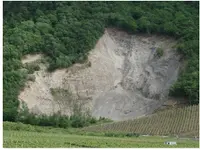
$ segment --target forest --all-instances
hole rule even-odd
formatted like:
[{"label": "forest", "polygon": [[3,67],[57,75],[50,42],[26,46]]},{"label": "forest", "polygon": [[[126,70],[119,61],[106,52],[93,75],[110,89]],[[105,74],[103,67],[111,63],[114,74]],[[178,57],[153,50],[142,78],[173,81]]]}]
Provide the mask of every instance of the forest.
[{"label": "forest", "polygon": [[23,88],[27,79],[27,73],[23,72],[21,60],[22,56],[26,54],[43,53],[48,58],[47,61],[49,64],[49,71],[53,71],[58,68],[66,68],[77,62],[82,62],[86,60],[88,53],[95,45],[97,41],[103,33],[105,28],[110,27],[120,28],[132,34],[142,33],[153,34],[159,34],[171,36],[177,39],[178,43],[176,46],[177,51],[182,55],[186,65],[182,71],[176,83],[170,88],[170,95],[177,97],[186,97],[191,105],[199,103],[199,2],[192,1],[182,2],[184,1],[174,2],[127,2],[89,2],[51,1],[20,2],[12,1],[3,2],[3,121],[19,121],[19,115],[18,110],[19,104],[18,97],[19,93]]}]

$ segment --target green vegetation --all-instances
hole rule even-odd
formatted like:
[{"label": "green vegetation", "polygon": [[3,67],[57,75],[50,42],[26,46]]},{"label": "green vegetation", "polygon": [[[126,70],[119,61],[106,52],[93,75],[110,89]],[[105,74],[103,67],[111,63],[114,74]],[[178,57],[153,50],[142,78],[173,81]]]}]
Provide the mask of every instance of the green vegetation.
[{"label": "green vegetation", "polygon": [[[139,137],[139,134],[135,133],[125,133],[121,132],[116,133],[110,132],[91,132],[87,132],[79,128],[71,128],[73,127],[65,128],[66,129],[62,128],[49,126],[41,126],[26,124],[24,124],[20,122],[3,122],[3,128],[4,130],[21,131],[39,132],[48,133],[55,133],[72,134],[80,135],[93,136],[97,136],[114,137]],[[101,122],[101,124],[103,123],[105,122]]]},{"label": "green vegetation", "polygon": [[[60,2],[56,1],[50,2],[18,2],[8,1],[3,3],[3,12],[4,16],[3,25],[3,84],[3,121],[16,121],[19,115],[17,111],[19,104],[18,97],[19,93],[23,88],[27,79],[27,73],[21,70],[23,66],[20,60],[23,55],[33,53],[42,53],[48,57],[49,71],[52,71],[58,68],[68,67],[76,62],[82,62],[87,59],[87,54],[94,46],[106,27],[113,27],[120,28],[131,33],[145,33],[152,34],[156,33],[173,36],[178,39],[177,51],[184,55],[184,59],[188,59],[188,64],[184,72],[182,72],[178,80],[171,89],[170,94],[176,96],[183,96],[188,97],[190,104],[199,104],[199,39],[198,41],[199,33],[199,2],[112,2]],[[33,70],[40,69],[34,67]]]},{"label": "green vegetation", "polygon": [[119,133],[117,132],[124,133],[136,133],[140,134],[161,135],[181,135],[186,133],[190,133],[192,134],[187,136],[198,136],[199,134],[199,107],[200,106],[196,105],[195,106],[191,106],[182,108],[177,108],[164,111],[156,113],[150,116],[144,117],[137,119],[133,120],[123,121],[99,125],[83,128],[83,131],[90,132],[104,132]]},{"label": "green vegetation", "polygon": [[33,82],[34,82],[36,78],[35,75],[31,74],[27,76],[27,79]]},{"label": "green vegetation", "polygon": [[3,121],[3,130],[21,131],[23,131],[37,132],[50,133],[60,133],[67,134],[78,133],[83,134],[81,133],[80,133],[78,128],[58,128],[50,126],[41,126],[26,124],[24,124],[20,122],[9,122],[5,121],[4,123]]},{"label": "green vegetation", "polygon": [[85,113],[81,113],[80,111],[75,111],[74,114],[69,117],[69,116],[62,115],[59,113],[54,114],[49,116],[43,115],[37,115],[30,113],[29,112],[27,107],[25,103],[21,104],[23,105],[21,110],[16,118],[16,121],[21,122],[26,124],[44,126],[48,126],[64,128],[71,128],[69,127],[78,128],[88,126],[92,124],[96,124],[100,123],[111,122],[111,120],[109,119],[104,118],[100,117],[101,118],[97,119],[93,117],[89,114]]},{"label": "green vegetation", "polygon": [[[164,138],[160,137],[137,137],[121,138],[111,137],[78,135],[66,134],[66,132],[53,133],[48,129],[46,129],[46,133],[44,132],[37,132],[21,131],[17,131],[9,130],[5,129],[3,133],[3,147],[6,148],[59,148],[57,147],[64,148],[76,147],[99,148],[124,148],[155,147],[161,147],[165,148],[174,147],[172,148],[181,147],[191,147],[189,148],[199,147],[199,145],[198,141],[194,141],[191,139],[178,139],[171,137]],[[172,146],[168,145],[164,145],[165,140],[166,141],[176,141],[178,145]]]},{"label": "green vegetation", "polygon": [[[71,116],[70,117],[58,114],[54,114],[49,116],[44,115],[40,115],[36,116],[35,114],[27,113],[26,114],[21,112],[20,111],[19,115],[16,120],[17,121],[28,124],[35,125],[44,126],[48,126],[64,128],[70,128],[68,127],[78,128],[100,123],[108,122],[108,119],[105,119],[105,120],[101,118],[100,119],[96,119],[90,116],[82,115],[78,114],[75,114]],[[109,122],[111,122],[110,119]]]},{"label": "green vegetation", "polygon": [[122,133],[118,132],[119,133],[115,132],[107,132],[103,135],[109,137],[139,137],[140,134],[136,133],[124,133],[120,132]]},{"label": "green vegetation", "polygon": [[[176,135],[179,135],[181,137],[185,135],[191,137],[198,136],[199,131],[198,127],[198,106],[191,106],[186,108],[180,108],[177,110],[168,110],[165,112],[161,112],[147,118],[145,117],[137,120],[121,122],[109,124],[104,124],[102,121],[102,124],[97,126],[93,126],[86,128],[72,128],[70,127],[66,129],[61,128],[49,127],[44,127],[33,125],[28,124],[24,124],[20,122],[3,122],[3,147],[8,148],[26,148],[30,147],[35,148],[40,148],[73,147],[108,148],[116,148],[157,147],[169,148],[170,147],[191,147],[189,148],[199,147],[199,142],[192,139],[186,138],[186,139],[171,137],[174,132],[168,132],[176,130]],[[168,133],[169,137],[147,136],[142,136],[143,130],[150,134],[155,133],[161,134],[161,135],[165,134],[164,132]],[[178,145],[172,146],[168,145],[164,145],[164,141],[176,141]],[[182,114],[185,117],[181,117]]]},{"label": "green vegetation", "polygon": [[156,50],[156,54],[160,59],[161,55],[162,57],[164,53],[164,50],[161,48],[157,48]]},{"label": "green vegetation", "polygon": [[35,71],[39,71],[40,69],[39,65],[35,63],[28,64],[28,63],[24,65],[24,68],[27,69],[29,74],[33,74]]}]

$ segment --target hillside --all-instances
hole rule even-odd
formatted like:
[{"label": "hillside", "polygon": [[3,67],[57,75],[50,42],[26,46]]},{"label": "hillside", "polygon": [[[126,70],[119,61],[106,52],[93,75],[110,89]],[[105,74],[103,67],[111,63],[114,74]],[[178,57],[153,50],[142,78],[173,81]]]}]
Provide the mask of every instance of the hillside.
[{"label": "hillside", "polygon": [[[3,121],[19,122],[34,125],[67,128],[79,128],[113,120],[120,121],[142,117],[140,120],[121,122],[124,130],[147,134],[184,134],[188,135],[197,133],[199,94],[199,2],[174,1],[166,2],[138,2],[134,1],[124,2],[86,2],[51,1],[47,2],[40,1],[26,2],[4,1],[3,6]],[[181,104],[190,107],[174,110],[164,113],[165,111],[152,115],[155,111],[166,107],[172,101],[172,106]],[[121,127],[118,123],[104,126],[112,129],[113,125],[115,130]],[[98,129],[103,131],[101,127],[97,125]],[[93,126],[87,130],[93,130]]]},{"label": "hillside", "polygon": [[86,127],[82,130],[89,132],[99,132],[128,133],[137,133],[147,135],[174,135],[190,137],[199,136],[199,107],[200,106],[196,105],[195,106],[191,106],[182,108],[166,110],[161,112],[156,113],[150,116],[144,117],[137,119],[118,122],[99,125],[96,126]]},{"label": "hillside", "polygon": [[[59,112],[64,115],[68,115],[69,116],[73,114],[74,104],[79,105],[82,111],[88,110],[96,117],[105,117],[114,120],[123,120],[131,118],[132,119],[141,116],[150,114],[156,109],[163,105],[168,99],[169,88],[174,84],[178,77],[178,74],[181,67],[180,55],[178,55],[173,47],[175,46],[176,42],[173,38],[155,35],[131,35],[116,29],[106,29],[103,35],[98,41],[93,50],[89,53],[87,62],[82,64],[77,63],[66,69],[58,69],[51,73],[47,72],[47,68],[44,63],[41,63],[41,59],[45,59],[45,56],[37,55],[29,55],[23,58],[21,62],[25,65],[37,64],[40,68],[39,70],[32,73],[36,80],[27,82],[25,87],[19,96],[19,100],[26,103],[31,113],[38,114],[44,114],[48,115]],[[157,57],[157,49],[162,48],[163,52],[161,57]]]}]

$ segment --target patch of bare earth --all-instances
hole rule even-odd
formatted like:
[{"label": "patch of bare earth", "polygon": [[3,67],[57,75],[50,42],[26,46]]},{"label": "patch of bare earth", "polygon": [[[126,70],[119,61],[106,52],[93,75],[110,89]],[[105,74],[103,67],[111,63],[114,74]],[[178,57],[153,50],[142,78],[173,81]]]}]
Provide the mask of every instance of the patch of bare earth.
[{"label": "patch of bare earth", "polygon": [[[102,116],[116,120],[122,120],[139,117],[150,114],[164,104],[164,103],[168,98],[169,87],[176,81],[180,65],[180,57],[173,48],[176,43],[174,39],[167,37],[152,35],[128,35],[127,33],[113,29],[106,29],[104,35],[100,38],[95,47],[90,53],[88,62],[81,64],[76,64],[67,69],[61,69],[57,70],[52,73],[49,73],[44,69],[35,72],[36,79],[35,82],[27,82],[28,86],[20,93],[19,98],[21,101],[25,101],[31,112],[37,113],[43,113],[48,115],[59,111],[63,114],[70,115],[73,111],[74,104],[77,103],[83,106],[84,110],[88,109],[91,111],[92,115],[97,117]],[[72,93],[71,98],[64,93],[56,94],[56,96],[52,94],[52,89],[64,89]],[[161,48],[164,50],[164,54],[159,59],[155,54],[157,48]],[[29,62],[25,58],[22,62]],[[28,56],[29,60],[33,60],[33,58]],[[87,64],[90,62],[91,66]]]},{"label": "patch of bare earth", "polygon": [[25,55],[22,60],[22,62],[23,64],[28,63],[30,63],[38,60],[42,58],[43,55],[39,54],[34,54],[36,55]]}]

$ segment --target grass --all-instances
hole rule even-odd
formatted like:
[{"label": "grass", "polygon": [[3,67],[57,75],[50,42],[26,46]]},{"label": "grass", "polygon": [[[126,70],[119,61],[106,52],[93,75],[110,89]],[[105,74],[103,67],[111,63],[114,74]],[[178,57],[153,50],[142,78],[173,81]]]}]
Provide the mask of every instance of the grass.
[{"label": "grass", "polygon": [[[182,108],[173,109],[160,112],[156,113],[151,116],[138,119],[131,121],[127,121],[112,123],[103,123],[103,124],[79,129],[71,128],[64,129],[62,128],[44,127],[11,122],[3,122],[3,147],[8,148],[60,148],[58,147],[67,148],[73,147],[80,148],[78,147],[99,148],[146,148],[150,147],[155,148],[195,148],[199,147],[199,141],[196,141],[191,138],[176,138],[172,135],[183,135],[186,137],[193,137],[199,135],[199,105]],[[166,141],[176,141],[177,145],[172,146],[163,144]],[[139,137],[136,136],[128,137],[125,135],[130,134],[135,135],[135,133],[139,133],[140,135]],[[142,136],[141,134],[149,134],[154,136]],[[166,137],[157,135],[171,135]]]},{"label": "grass", "polygon": [[39,126],[33,125],[25,124],[18,122],[9,122],[5,121],[7,122],[3,122],[3,129],[6,131],[28,131],[33,132],[50,133],[61,133],[66,134],[79,133],[79,130],[81,129],[75,128],[70,128],[66,129],[62,128],[48,127]]},{"label": "grass", "polygon": [[[4,130],[3,135],[3,147],[6,148],[60,148],[80,147],[99,148],[134,148],[145,147],[143,148],[152,147],[168,148],[170,147],[174,148],[179,147],[186,148],[184,147],[195,148],[199,147],[199,145],[198,141],[194,141],[190,139],[186,140],[187,139],[183,140],[173,138],[151,137],[118,138],[114,137],[105,137],[78,135],[59,133],[53,133],[49,132],[49,133],[40,132],[20,131]],[[166,141],[176,141],[177,145],[173,146],[165,145],[164,142]]]},{"label": "grass", "polygon": [[118,122],[110,123],[99,125],[87,127],[86,126],[83,130],[87,132],[112,132],[117,133],[115,132],[130,133],[148,134],[153,135],[184,135],[184,133],[187,133],[187,136],[199,136],[199,108],[198,104],[193,106],[186,107],[180,108],[176,108],[156,113],[150,116],[140,118],[135,120],[131,120]]}]

